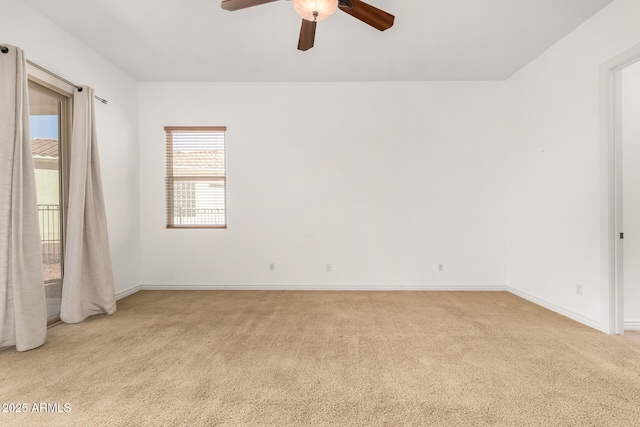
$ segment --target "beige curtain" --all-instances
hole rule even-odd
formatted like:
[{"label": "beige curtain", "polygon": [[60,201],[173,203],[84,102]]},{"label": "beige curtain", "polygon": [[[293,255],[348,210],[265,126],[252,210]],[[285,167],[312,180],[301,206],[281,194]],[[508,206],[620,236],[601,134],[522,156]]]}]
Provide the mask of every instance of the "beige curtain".
[{"label": "beige curtain", "polygon": [[60,319],[67,323],[78,323],[95,314],[111,314],[116,311],[115,292],[107,229],[106,215],[100,173],[95,123],[94,104],[94,90],[84,86],[82,91],[76,90],[74,96],[72,141],[69,186],[69,203],[67,211],[67,224],[63,287]]},{"label": "beige curtain", "polygon": [[5,45],[8,51],[0,54],[0,347],[15,346],[18,351],[29,350],[44,344],[46,337],[47,320],[42,257],[37,208],[36,187],[29,131],[28,91],[25,56],[20,48]]}]

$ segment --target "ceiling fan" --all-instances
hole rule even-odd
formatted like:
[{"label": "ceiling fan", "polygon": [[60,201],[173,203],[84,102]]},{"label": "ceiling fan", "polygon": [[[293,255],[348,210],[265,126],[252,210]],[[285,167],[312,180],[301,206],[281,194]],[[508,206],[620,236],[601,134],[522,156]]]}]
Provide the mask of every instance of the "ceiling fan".
[{"label": "ceiling fan", "polygon": [[[314,46],[314,42],[317,22],[327,18],[331,15],[338,9],[381,31],[385,30],[392,27],[394,22],[394,16],[360,0],[293,0],[294,7],[299,15],[303,17],[298,45],[298,49],[304,51],[308,50]],[[222,9],[233,11],[260,5],[279,0],[223,0],[221,4]]]}]

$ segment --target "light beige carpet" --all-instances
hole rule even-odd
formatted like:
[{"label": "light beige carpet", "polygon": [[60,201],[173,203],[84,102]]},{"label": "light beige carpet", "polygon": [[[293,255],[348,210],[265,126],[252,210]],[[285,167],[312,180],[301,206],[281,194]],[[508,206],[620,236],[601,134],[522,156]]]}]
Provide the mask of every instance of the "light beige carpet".
[{"label": "light beige carpet", "polygon": [[80,324],[51,328],[46,346],[23,354],[11,349],[0,350],[0,403],[48,403],[71,404],[70,413],[0,413],[0,425],[47,426],[207,426],[211,425],[272,426],[326,425],[391,426],[413,425],[640,426],[640,345],[620,337],[607,336],[504,292],[328,292],[142,291],[119,302],[118,312],[112,316],[98,316]]}]

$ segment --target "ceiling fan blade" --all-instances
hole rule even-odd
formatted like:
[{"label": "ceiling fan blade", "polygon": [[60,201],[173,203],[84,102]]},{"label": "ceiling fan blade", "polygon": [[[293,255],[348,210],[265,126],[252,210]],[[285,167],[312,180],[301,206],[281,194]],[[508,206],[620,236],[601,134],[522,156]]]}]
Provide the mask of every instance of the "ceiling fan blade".
[{"label": "ceiling fan blade", "polygon": [[354,8],[340,7],[342,11],[381,31],[391,28],[393,25],[395,17],[392,15],[386,12],[368,4],[360,0],[350,0]]},{"label": "ceiling fan blade", "polygon": [[277,1],[279,0],[223,0],[221,4],[222,9],[230,11],[234,11],[237,10],[251,7],[271,2]]},{"label": "ceiling fan blade", "polygon": [[314,42],[317,22],[315,21],[310,21],[303,19],[300,34],[298,46],[298,50],[304,51],[308,50],[314,46]]}]

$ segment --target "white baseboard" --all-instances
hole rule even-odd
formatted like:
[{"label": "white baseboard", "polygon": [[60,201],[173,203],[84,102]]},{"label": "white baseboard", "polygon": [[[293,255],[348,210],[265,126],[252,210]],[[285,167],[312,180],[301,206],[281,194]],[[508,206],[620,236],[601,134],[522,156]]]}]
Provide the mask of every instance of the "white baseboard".
[{"label": "white baseboard", "polygon": [[140,286],[136,286],[134,287],[116,294],[116,300],[119,300],[131,295],[141,290],[143,288]]},{"label": "white baseboard", "polygon": [[267,284],[227,285],[208,284],[192,285],[150,284],[140,285],[140,290],[271,290],[275,291],[280,290],[303,291],[505,291],[506,287],[499,285],[483,285],[455,284],[451,285],[429,284],[393,284],[387,285],[383,284],[379,285],[365,284],[338,284],[334,285],[320,284]]},{"label": "white baseboard", "polygon": [[631,320],[624,320],[624,330],[634,330],[632,331],[640,330],[640,319],[633,319]]},{"label": "white baseboard", "polygon": [[601,331],[601,322],[587,317],[545,301],[513,288],[506,289],[511,293],[522,298],[542,307],[564,316],[578,322],[590,327]]}]

